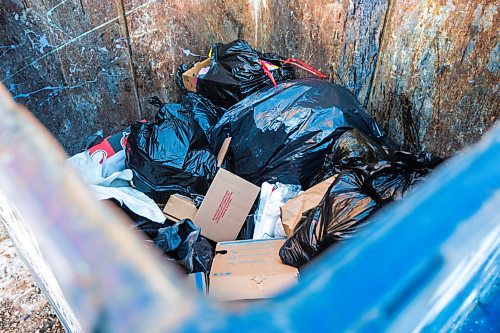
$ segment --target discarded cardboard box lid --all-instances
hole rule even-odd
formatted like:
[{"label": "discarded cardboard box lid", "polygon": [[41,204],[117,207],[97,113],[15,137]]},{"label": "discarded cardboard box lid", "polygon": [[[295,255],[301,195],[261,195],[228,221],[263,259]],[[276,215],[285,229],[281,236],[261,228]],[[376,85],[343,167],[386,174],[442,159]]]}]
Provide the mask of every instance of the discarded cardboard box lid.
[{"label": "discarded cardboard box lid", "polygon": [[196,87],[197,77],[199,73],[204,67],[212,65],[211,64],[211,60],[212,59],[208,58],[204,60],[195,64],[193,67],[182,74],[182,79],[185,87],[188,91],[197,92]]},{"label": "discarded cardboard box lid", "polygon": [[219,169],[201,204],[193,221],[201,228],[201,234],[210,239],[217,242],[235,240],[248,214],[260,191],[259,187],[239,177],[224,169]]},{"label": "discarded cardboard box lid", "polygon": [[219,300],[234,300],[268,298],[298,282],[299,273],[297,268],[283,264],[279,257],[279,250],[284,243],[286,239],[271,239],[267,240],[248,240],[217,243],[216,252],[210,274],[209,295]]}]

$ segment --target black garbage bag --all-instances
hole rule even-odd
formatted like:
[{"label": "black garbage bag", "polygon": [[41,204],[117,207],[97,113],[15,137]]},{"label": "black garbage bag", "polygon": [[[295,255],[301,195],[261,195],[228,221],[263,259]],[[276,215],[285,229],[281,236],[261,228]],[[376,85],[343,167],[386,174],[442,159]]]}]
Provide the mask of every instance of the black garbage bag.
[{"label": "black garbage bag", "polygon": [[371,196],[382,206],[395,200],[401,200],[417,186],[419,182],[425,179],[431,170],[441,163],[442,159],[430,153],[422,153],[418,155],[414,155],[407,152],[398,151],[393,154],[392,158],[392,162],[382,161],[377,165],[367,178],[366,183],[366,187],[370,192]]},{"label": "black garbage bag", "polygon": [[185,91],[182,96],[183,101],[182,104],[187,110],[191,111],[194,121],[196,122],[206,135],[208,135],[210,129],[214,126],[225,111],[225,109],[216,106],[212,103],[206,98],[198,94],[193,92]]},{"label": "black garbage bag", "polygon": [[330,150],[333,143],[347,130],[356,128],[378,142],[384,142],[388,140],[383,131],[369,114],[363,109],[352,95],[344,88],[326,81],[315,79],[300,79],[281,83],[277,88],[265,88],[241,101],[226,112],[212,130],[209,137],[213,150],[218,152],[225,137],[232,137],[229,153],[233,160],[232,172],[259,186],[265,181],[292,184],[300,184],[306,189],[310,179],[322,165],[326,155]]},{"label": "black garbage bag", "polygon": [[293,234],[284,244],[279,253],[282,263],[297,267],[304,265],[324,250],[340,240],[348,237],[374,213],[378,207],[377,203],[367,194],[363,191],[364,175],[360,172],[353,170],[340,173],[327,192],[320,205],[309,211],[306,219],[302,221],[296,226]]},{"label": "black garbage bag", "polygon": [[[247,216],[247,217],[236,239],[239,240],[246,240],[253,239],[253,237],[255,226],[255,215],[252,213]],[[256,207],[253,207],[251,211],[255,211]]]},{"label": "black garbage bag", "polygon": [[211,57],[211,64],[208,72],[197,77],[196,89],[198,93],[209,99],[213,103],[224,108],[228,108],[235,104],[246,97],[266,86],[272,86],[273,84],[269,76],[263,71],[263,60],[276,69],[269,69],[276,83],[285,80],[295,78],[294,68],[289,64],[283,65],[282,60],[286,59],[270,53],[260,53],[251,48],[247,42],[243,40],[236,40],[227,44],[218,43],[212,46]]},{"label": "black garbage bag", "polygon": [[133,222],[132,226],[147,236],[149,243],[153,244],[162,251],[166,260],[174,261],[188,273],[197,272],[209,272],[215,252],[215,244],[200,235],[200,228],[194,225],[192,221],[188,219],[175,223],[167,220],[163,223],[158,223],[136,214],[125,206],[121,207],[115,199],[107,201],[112,203],[119,209],[126,213]]},{"label": "black garbage bag", "polygon": [[166,222],[163,224],[157,223],[140,217],[135,221],[135,227],[147,235],[162,252],[170,258],[175,260],[177,264],[181,265],[187,273],[198,272],[204,272],[208,273],[210,270],[215,251],[215,246],[208,240],[199,234],[199,227],[195,226],[190,220],[185,220],[178,223]]},{"label": "black garbage bag", "polygon": [[215,243],[200,235],[194,245],[193,260],[193,272],[206,272],[206,273],[210,272],[211,267],[215,252]]},{"label": "black garbage bag", "polygon": [[344,133],[334,143],[330,154],[325,162],[329,162],[331,168],[339,170],[349,168],[362,167],[368,164],[376,163],[382,160],[389,160],[389,155],[388,148],[385,148],[378,144],[372,139],[355,128]]},{"label": "black garbage bag", "polygon": [[413,154],[408,152],[402,151],[398,151],[393,154],[392,160],[401,165],[408,168],[417,169],[433,169],[444,161],[444,159],[431,153],[427,152],[422,152],[418,154]]},{"label": "black garbage bag", "polygon": [[[215,251],[215,245],[204,237],[200,235],[200,228],[193,223],[189,218],[176,223],[167,222],[156,230],[156,234],[153,239],[155,245],[162,250],[164,254],[173,259],[184,268],[187,273],[202,272],[208,273],[210,270]],[[159,225],[156,223],[152,222],[143,224],[138,228],[142,230],[147,229],[151,235],[151,229]],[[153,227],[152,223],[157,224]]]},{"label": "black garbage bag", "polygon": [[[283,263],[298,267],[308,262],[327,248],[336,243],[352,236],[355,231],[370,221],[369,217],[378,209],[396,200],[400,200],[406,197],[421,181],[425,179],[431,170],[441,162],[440,158],[430,154],[413,155],[405,152],[396,152],[391,155],[392,162],[382,160],[374,164],[369,164],[378,156],[373,154],[374,150],[363,150],[368,147],[375,147],[367,140],[356,141],[356,145],[364,141],[366,145],[358,151],[370,152],[361,159],[351,159],[352,168],[348,168],[345,157],[352,156],[350,153],[331,160],[332,169],[328,171],[331,175],[339,171],[338,176],[325,195],[320,205],[308,212],[306,219],[300,221],[295,228],[293,234],[285,243],[280,250],[280,257]],[[342,171],[338,170],[343,167]]]},{"label": "black garbage bag", "polygon": [[308,186],[308,188],[313,186],[329,178],[345,169],[356,168],[363,168],[364,166],[390,160],[390,148],[378,144],[371,138],[356,129],[345,131],[334,143],[329,154],[327,154],[323,165],[312,178]]},{"label": "black garbage bag", "polygon": [[428,170],[423,169],[415,170],[407,170],[399,168],[388,163],[375,172],[371,176],[367,181],[367,187],[373,189],[372,195],[376,200],[382,204],[385,204],[397,200],[403,199],[416,185],[420,181],[426,177]]},{"label": "black garbage bag", "polygon": [[185,268],[188,273],[193,271],[194,246],[200,234],[201,229],[195,225],[190,219],[185,219],[170,226],[163,227],[158,229],[158,233],[154,240],[155,245],[163,251],[167,255],[175,260]]},{"label": "black garbage bag", "polygon": [[187,196],[194,193],[199,194],[205,194],[216,173],[217,167],[216,157],[207,146],[206,136],[188,111],[179,104],[162,104],[157,98],[151,102],[155,105],[161,105],[161,110],[156,114],[154,122],[137,122],[132,125],[126,148],[126,166],[132,170],[134,174],[133,184],[136,188],[149,196],[157,202],[165,203],[170,194],[177,193]]}]

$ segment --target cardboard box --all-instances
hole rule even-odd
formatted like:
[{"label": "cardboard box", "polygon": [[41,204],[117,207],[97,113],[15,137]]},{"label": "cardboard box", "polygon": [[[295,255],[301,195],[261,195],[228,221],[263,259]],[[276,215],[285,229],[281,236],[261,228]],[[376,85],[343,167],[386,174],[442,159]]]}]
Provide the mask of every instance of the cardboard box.
[{"label": "cardboard box", "polygon": [[219,169],[193,221],[201,228],[201,234],[210,239],[217,242],[235,240],[248,214],[260,191],[259,187],[223,169]]},{"label": "cardboard box", "polygon": [[208,58],[204,60],[195,64],[193,67],[182,74],[182,77],[185,88],[189,91],[195,92],[197,91],[196,89],[197,77],[203,68],[211,65],[211,60],[212,59]]},{"label": "cardboard box", "polygon": [[282,264],[279,255],[279,250],[284,243],[286,239],[272,239],[268,240],[249,240],[217,243],[216,252],[210,274],[209,295],[215,299],[227,301],[234,300],[268,298],[298,283],[299,272],[297,268]]},{"label": "cardboard box", "polygon": [[189,218],[189,219],[193,220],[197,212],[197,209],[192,200],[190,198],[177,194],[175,194],[170,196],[163,210],[167,217],[175,221],[179,221],[185,218]]},{"label": "cardboard box", "polygon": [[305,191],[298,196],[290,200],[281,207],[281,220],[286,235],[289,237],[293,234],[294,229],[300,220],[304,212],[319,205],[322,199],[330,186],[337,177],[333,176]]}]

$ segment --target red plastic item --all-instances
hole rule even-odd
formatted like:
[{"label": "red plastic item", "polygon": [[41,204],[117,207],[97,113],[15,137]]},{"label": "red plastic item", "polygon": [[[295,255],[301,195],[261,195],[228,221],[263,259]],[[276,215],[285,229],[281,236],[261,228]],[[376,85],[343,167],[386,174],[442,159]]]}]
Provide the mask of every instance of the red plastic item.
[{"label": "red plastic item", "polygon": [[[94,158],[99,158],[99,163],[102,163],[105,159],[110,157],[122,150],[125,149],[128,136],[130,132],[130,126],[115,134],[106,138],[101,142],[94,146],[88,149],[90,156]],[[146,122],[146,119],[142,119],[141,122]]]},{"label": "red plastic item", "polygon": [[263,61],[259,59],[259,62],[262,68],[265,73],[270,79],[274,86],[275,87],[277,87],[277,84],[272,74],[269,70],[267,66],[264,61]]},{"label": "red plastic item", "polygon": [[296,66],[306,71],[323,79],[325,79],[327,76],[322,73],[316,69],[302,61],[302,60],[294,58],[288,58],[287,60],[283,61],[283,64],[291,64]]}]

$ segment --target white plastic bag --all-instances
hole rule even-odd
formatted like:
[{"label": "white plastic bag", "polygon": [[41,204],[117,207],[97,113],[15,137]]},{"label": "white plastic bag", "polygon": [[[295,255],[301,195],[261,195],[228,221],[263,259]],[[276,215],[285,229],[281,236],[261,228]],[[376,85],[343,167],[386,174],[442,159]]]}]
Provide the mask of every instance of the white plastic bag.
[{"label": "white plastic bag", "polygon": [[[91,156],[86,151],[75,155],[68,159],[68,160],[78,172],[83,179],[90,187],[95,194],[98,200],[110,199],[111,198],[115,199],[122,204],[138,215],[145,217],[155,222],[162,223],[165,221],[165,217],[160,209],[153,200],[141,192],[131,187],[129,182],[132,180],[133,174],[130,169],[124,169],[124,164],[116,163],[105,172],[102,165],[98,162],[93,160]],[[115,171],[110,174],[111,170]]]},{"label": "white plastic bag", "polygon": [[266,239],[271,238],[286,237],[280,218],[280,209],[286,202],[299,194],[301,190],[300,185],[293,185],[278,183],[272,184],[265,182],[262,185],[260,194],[258,207],[255,216],[255,227],[253,237],[253,239]]}]

